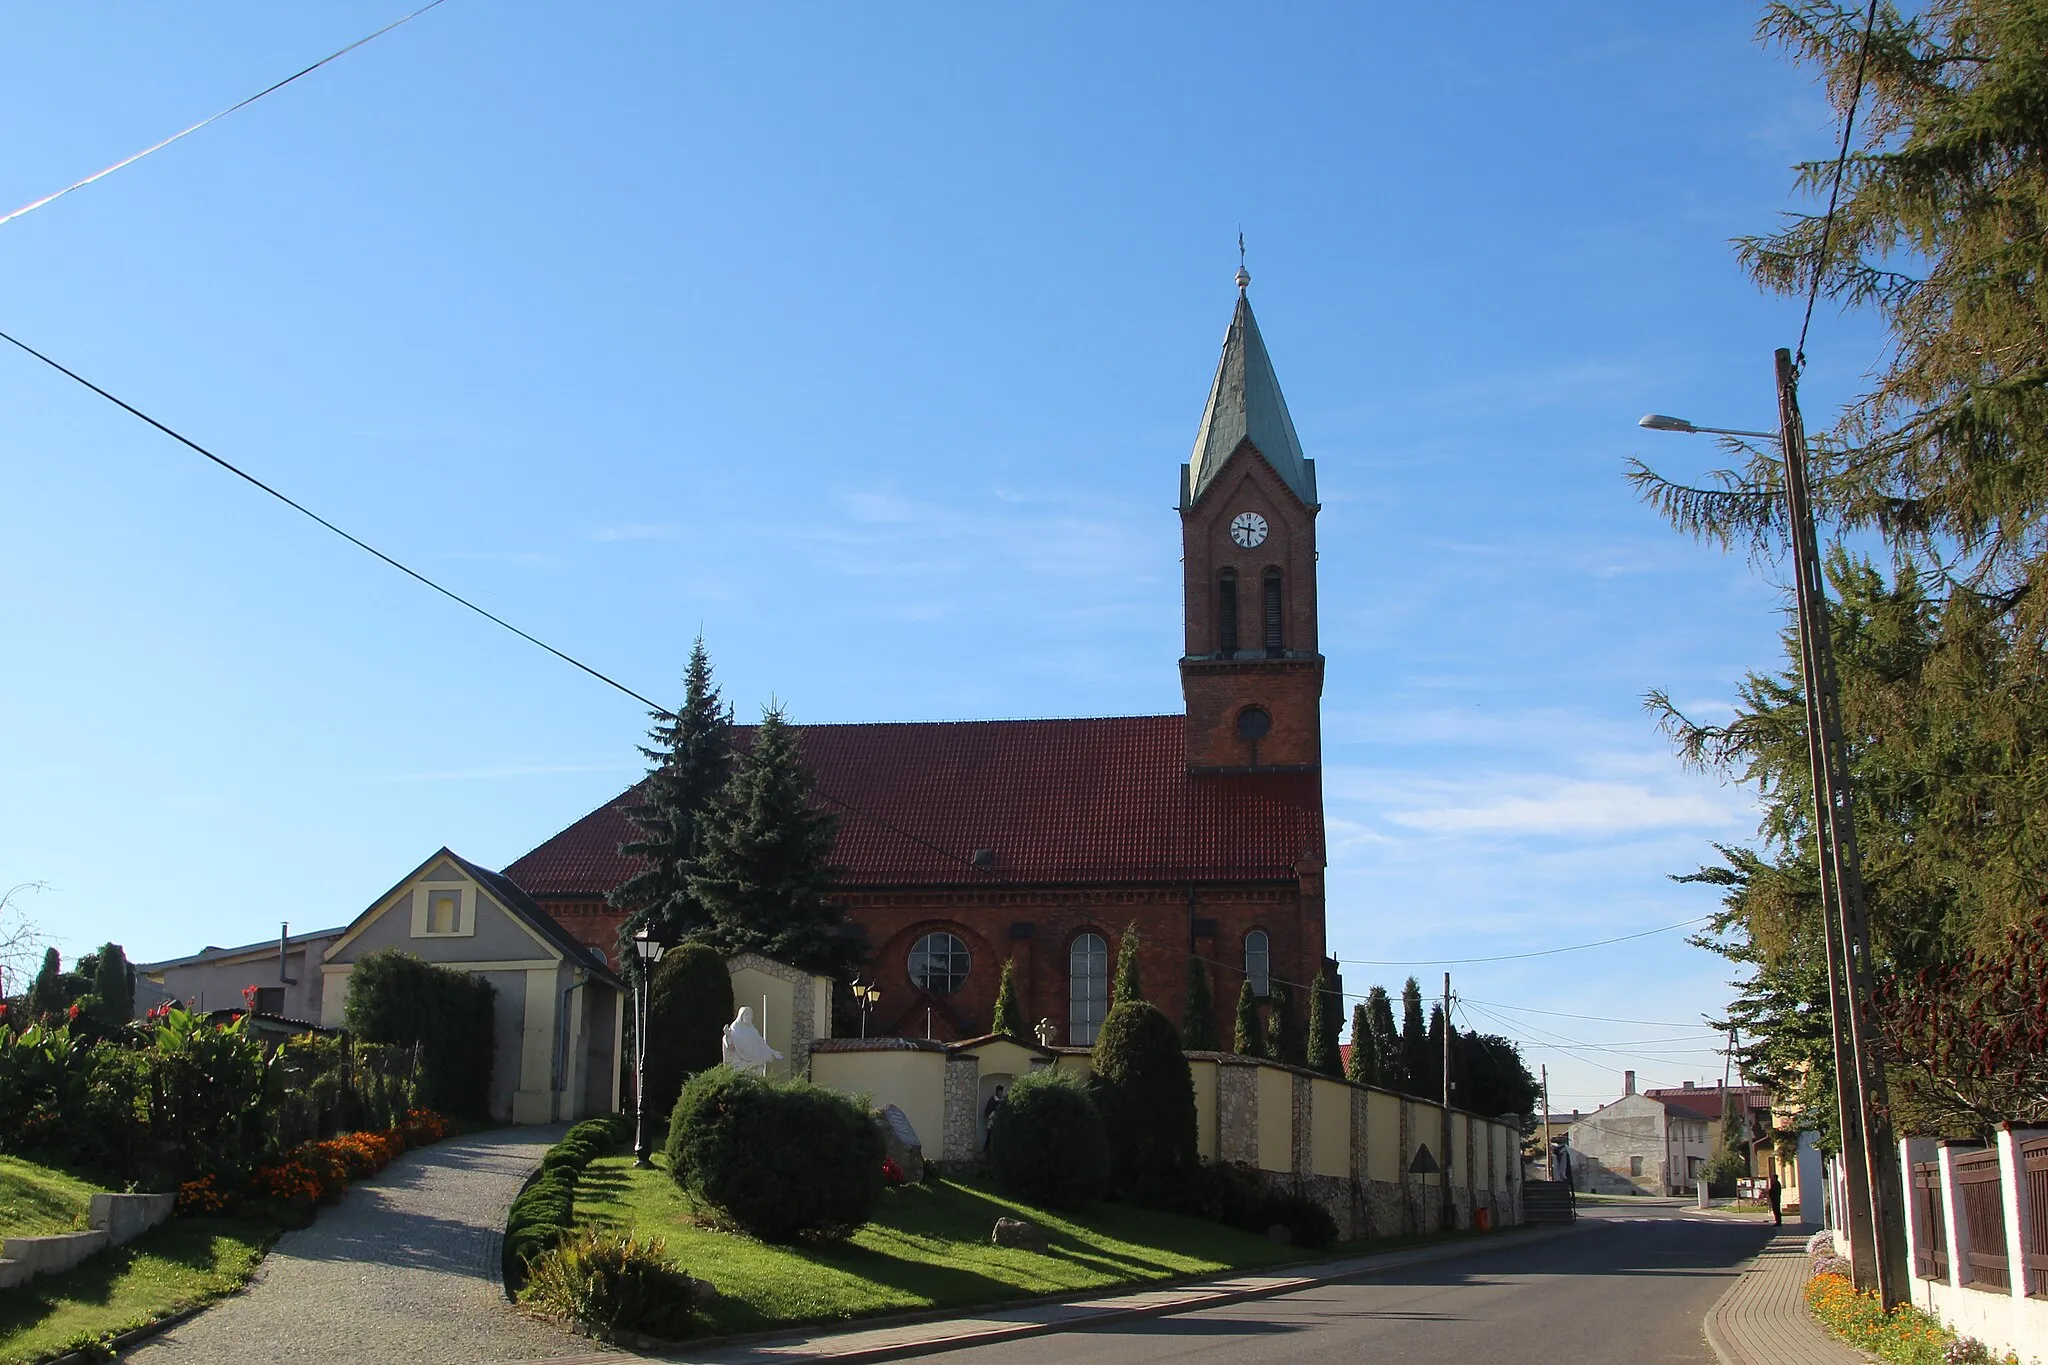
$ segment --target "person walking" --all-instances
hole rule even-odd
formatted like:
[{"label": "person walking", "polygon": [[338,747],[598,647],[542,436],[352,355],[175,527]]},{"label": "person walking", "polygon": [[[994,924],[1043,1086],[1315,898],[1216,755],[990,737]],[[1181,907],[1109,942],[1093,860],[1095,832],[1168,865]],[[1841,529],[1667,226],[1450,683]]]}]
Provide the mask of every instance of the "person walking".
[{"label": "person walking", "polygon": [[1774,1168],[1769,1175],[1766,1193],[1769,1205],[1773,1216],[1774,1226],[1782,1226],[1782,1204],[1783,1190]]}]

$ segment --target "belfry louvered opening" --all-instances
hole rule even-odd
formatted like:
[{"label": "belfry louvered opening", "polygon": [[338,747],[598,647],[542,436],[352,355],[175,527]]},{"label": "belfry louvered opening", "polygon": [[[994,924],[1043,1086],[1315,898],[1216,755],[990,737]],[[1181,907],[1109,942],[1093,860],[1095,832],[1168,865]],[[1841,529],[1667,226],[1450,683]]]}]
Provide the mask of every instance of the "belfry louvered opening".
[{"label": "belfry louvered opening", "polygon": [[1224,569],[1220,575],[1218,585],[1218,652],[1225,656],[1235,654],[1239,647],[1237,574],[1234,570]]},{"label": "belfry louvered opening", "polygon": [[1263,645],[1269,656],[1278,656],[1283,648],[1282,607],[1282,581],[1279,569],[1268,569],[1263,577]]}]

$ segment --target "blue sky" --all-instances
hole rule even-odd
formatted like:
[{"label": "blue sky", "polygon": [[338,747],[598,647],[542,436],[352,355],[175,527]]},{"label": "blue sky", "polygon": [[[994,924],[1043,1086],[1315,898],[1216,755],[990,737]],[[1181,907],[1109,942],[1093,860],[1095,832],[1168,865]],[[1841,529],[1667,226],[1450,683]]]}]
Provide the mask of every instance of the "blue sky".
[{"label": "blue sky", "polygon": [[[1649,409],[1745,427],[1770,421],[1770,351],[1795,337],[1799,313],[1741,278],[1726,243],[1790,207],[1788,162],[1832,150],[1830,112],[1808,75],[1754,45],[1747,6],[1373,7],[550,6],[457,1],[103,183],[0,228],[1,325],[487,606],[651,695],[669,696],[699,628],[742,714],[775,696],[799,722],[1175,711],[1180,593],[1174,496],[1232,304],[1236,233],[1248,236],[1253,300],[1319,483],[1333,949],[1345,959],[1477,958],[1601,939],[1706,914],[1711,894],[1667,881],[1754,827],[1747,795],[1678,769],[1639,703],[1653,685],[1713,716],[1743,670],[1776,658],[1774,570],[1679,540],[1633,499],[1620,474],[1631,452],[1683,474],[1718,463],[1706,442],[1636,431]],[[347,920],[438,844],[502,865],[635,777],[641,708],[406,581],[23,357],[0,360],[0,883],[45,882],[24,904],[68,954],[113,937],[143,959]],[[397,16],[395,6],[129,8],[13,7],[0,17],[1,212],[130,153]],[[1454,968],[1473,1023],[1523,1037],[1565,1109],[1611,1099],[1627,1066],[1651,1083],[1720,1075],[1710,1039],[1618,1020],[1692,1022],[1725,1003],[1727,966],[1669,933],[1591,952]],[[1868,325],[1820,314],[1805,397],[1817,426],[1877,353]],[[1398,984],[1407,966],[1350,965],[1347,985]]]}]

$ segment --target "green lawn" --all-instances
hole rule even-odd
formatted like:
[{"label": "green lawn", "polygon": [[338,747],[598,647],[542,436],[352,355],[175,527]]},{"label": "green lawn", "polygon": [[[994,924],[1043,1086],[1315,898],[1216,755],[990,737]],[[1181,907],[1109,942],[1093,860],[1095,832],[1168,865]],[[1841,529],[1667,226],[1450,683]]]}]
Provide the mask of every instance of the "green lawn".
[{"label": "green lawn", "polygon": [[[664,1238],[671,1255],[693,1275],[713,1282],[722,1295],[705,1315],[707,1331],[729,1333],[889,1312],[962,1307],[1051,1293],[1091,1290],[1300,1258],[1300,1252],[1220,1225],[1116,1204],[1097,1204],[1081,1215],[1056,1215],[1015,1203],[979,1186],[949,1181],[887,1190],[875,1220],[845,1244],[781,1246],[695,1226],[684,1198],[663,1170],[635,1171],[626,1155],[593,1162],[578,1184],[578,1218]],[[1052,1236],[1047,1254],[991,1246],[990,1228],[1003,1215],[1042,1224]]]},{"label": "green lawn", "polygon": [[175,1219],[124,1246],[102,1253],[70,1271],[39,1278],[0,1294],[0,1365],[25,1365],[228,1294],[244,1283],[278,1231],[270,1224],[236,1219]]},{"label": "green lawn", "polygon": [[0,1156],[0,1237],[48,1235],[86,1229],[90,1196],[105,1188],[66,1173],[10,1156]]}]

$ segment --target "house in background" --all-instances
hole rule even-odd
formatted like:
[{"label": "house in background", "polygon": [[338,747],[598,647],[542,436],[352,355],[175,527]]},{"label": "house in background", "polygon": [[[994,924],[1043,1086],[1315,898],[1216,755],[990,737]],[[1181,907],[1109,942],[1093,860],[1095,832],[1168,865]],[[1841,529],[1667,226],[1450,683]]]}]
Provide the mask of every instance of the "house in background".
[{"label": "house in background", "polygon": [[1761,1087],[1684,1086],[1636,1093],[1636,1072],[1627,1071],[1623,1097],[1574,1122],[1568,1130],[1573,1183],[1582,1192],[1675,1196],[1695,1191],[1701,1169],[1714,1150],[1725,1099],[1732,1099],[1744,1119],[1745,1153],[1751,1135],[1768,1122],[1768,1100]]},{"label": "house in background", "polygon": [[321,1024],[341,1025],[350,971],[368,954],[396,948],[438,966],[484,976],[496,990],[496,1043],[489,1100],[491,1117],[516,1123],[547,1123],[618,1111],[626,984],[593,952],[575,939],[512,882],[443,848],[374,902],[326,949]]},{"label": "house in background", "polygon": [[345,931],[340,927],[291,936],[287,925],[278,939],[231,948],[209,946],[191,956],[135,966],[136,986],[134,1013],[138,1018],[161,1004],[175,1004],[203,1013],[226,1009],[249,1009],[259,1014],[306,1023],[320,1023],[324,1007],[322,962],[325,952]]}]

